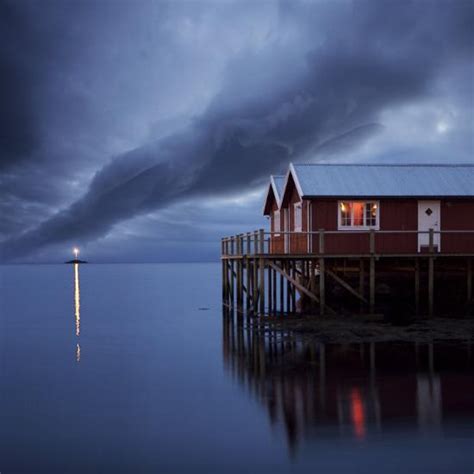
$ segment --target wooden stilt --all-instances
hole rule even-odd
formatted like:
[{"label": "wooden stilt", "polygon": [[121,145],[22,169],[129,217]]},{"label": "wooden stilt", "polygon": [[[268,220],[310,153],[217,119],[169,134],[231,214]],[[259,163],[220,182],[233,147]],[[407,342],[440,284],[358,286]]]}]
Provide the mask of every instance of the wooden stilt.
[{"label": "wooden stilt", "polygon": [[[286,281],[286,312],[289,313],[291,312],[291,284],[287,276]],[[285,262],[285,271],[289,276],[291,272],[290,265],[291,267],[291,265],[290,261],[289,260]]]},{"label": "wooden stilt", "polygon": [[[260,313],[263,315],[265,312],[265,260],[261,257],[259,262],[260,272],[259,293]],[[259,242],[260,250],[259,248],[260,255],[264,255],[264,230],[260,228],[259,235]]]},{"label": "wooden stilt", "polygon": [[[364,260],[361,258],[359,262],[359,294],[363,296],[364,296],[364,282],[365,278],[364,271]],[[364,309],[364,305],[362,300],[360,303],[360,312],[362,313]]]},{"label": "wooden stilt", "polygon": [[[292,304],[291,308],[293,313],[297,312],[296,311],[296,286],[292,284],[291,289],[291,297]],[[296,282],[296,261],[292,261],[292,271],[291,275],[294,281],[295,280]]]},{"label": "wooden stilt", "polygon": [[[236,261],[236,265],[237,295],[236,301],[237,307],[237,312],[239,316],[242,314],[243,308],[243,300],[242,277],[242,259],[240,258]],[[242,255],[242,237],[239,235],[236,242],[237,255],[240,256]]]},{"label": "wooden stilt", "polygon": [[251,251],[251,234],[247,232],[246,239],[246,255],[245,262],[246,284],[247,289],[246,302],[246,309],[247,315],[249,315],[251,306],[252,291],[251,278],[250,264],[249,259],[249,255]]},{"label": "wooden stilt", "polygon": [[[326,298],[325,289],[325,261],[324,257],[319,257],[319,289],[320,311],[320,315],[325,315],[325,296]],[[324,230],[320,228],[319,233],[319,254],[323,255],[325,251],[324,246],[325,246],[324,237]]]},{"label": "wooden stilt", "polygon": [[[285,284],[283,275],[281,273],[280,276],[279,282],[280,302],[280,312],[283,313],[285,312],[284,301],[284,284]],[[280,263],[280,267],[283,268],[283,265],[281,261]]]},{"label": "wooden stilt", "polygon": [[276,271],[273,269],[271,269],[271,272],[273,284],[273,291],[272,306],[273,312],[277,312],[277,282]]},{"label": "wooden stilt", "polygon": [[473,274],[472,265],[472,259],[468,257],[467,262],[467,301],[469,304],[472,300],[472,272]]},{"label": "wooden stilt", "polygon": [[431,227],[429,230],[429,250],[430,256],[428,260],[428,313],[431,318],[433,316],[434,306],[434,257],[432,256],[434,251],[434,231]]},{"label": "wooden stilt", "polygon": [[369,309],[370,313],[374,313],[375,303],[375,257],[373,256],[375,253],[375,233],[373,229],[370,232],[370,253],[371,255],[369,265]]},{"label": "wooden stilt", "polygon": [[415,312],[417,316],[420,314],[420,263],[419,258],[415,258]]},{"label": "wooden stilt", "polygon": [[429,257],[428,260],[428,313],[430,317],[432,317],[434,312],[434,257]]}]

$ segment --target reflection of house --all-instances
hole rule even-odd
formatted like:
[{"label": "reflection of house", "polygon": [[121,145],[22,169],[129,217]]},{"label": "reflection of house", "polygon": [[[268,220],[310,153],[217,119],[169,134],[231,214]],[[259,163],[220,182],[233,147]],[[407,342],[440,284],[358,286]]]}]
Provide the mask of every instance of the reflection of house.
[{"label": "reflection of house", "polygon": [[[225,317],[224,322],[223,354],[226,367],[265,407],[273,424],[284,425],[290,449],[294,450],[303,439],[328,435],[363,438],[374,431],[389,430],[403,424],[413,430],[433,431],[459,416],[474,418],[474,379],[468,345],[445,346],[392,343],[349,344],[344,345],[305,343],[290,335],[247,326]],[[438,374],[437,367],[443,368]]]},{"label": "reflection of house", "polygon": [[[462,253],[474,251],[474,238],[472,234],[437,233],[441,231],[459,231],[474,230],[474,172],[474,165],[428,165],[308,164],[291,164],[284,181],[279,177],[272,177],[265,200],[264,213],[271,218],[271,253],[319,253],[319,235],[307,236],[306,232],[316,232],[322,229],[336,234],[327,234],[324,252],[337,254],[366,253],[369,247],[369,230],[393,231],[389,233],[377,233],[375,252],[410,254],[427,250],[429,245],[429,230],[433,229],[433,248],[444,253]],[[278,234],[283,231],[297,234]],[[354,231],[362,231],[358,236]],[[396,231],[412,231],[402,233]]]}]

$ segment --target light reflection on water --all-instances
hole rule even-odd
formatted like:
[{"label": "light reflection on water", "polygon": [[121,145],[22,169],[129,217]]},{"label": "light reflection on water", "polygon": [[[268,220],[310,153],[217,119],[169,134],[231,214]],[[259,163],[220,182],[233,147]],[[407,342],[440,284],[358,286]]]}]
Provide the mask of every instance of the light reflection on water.
[{"label": "light reflection on water", "polygon": [[435,434],[440,432],[452,422],[465,416],[474,419],[474,381],[472,374],[471,344],[368,343],[352,344],[325,344],[305,341],[290,332],[274,331],[264,326],[224,316],[223,341],[223,357],[227,371],[263,405],[273,426],[283,426],[290,452],[295,457],[298,446],[312,439],[335,436],[362,442],[372,436],[400,428],[413,432]]},{"label": "light reflection on water", "polygon": [[[74,297],[75,319],[75,333],[78,338],[80,335],[80,322],[81,324],[80,315],[80,289],[79,268],[79,264],[75,263],[74,266]],[[76,361],[80,363],[81,354],[81,350],[79,340],[76,345]]]}]

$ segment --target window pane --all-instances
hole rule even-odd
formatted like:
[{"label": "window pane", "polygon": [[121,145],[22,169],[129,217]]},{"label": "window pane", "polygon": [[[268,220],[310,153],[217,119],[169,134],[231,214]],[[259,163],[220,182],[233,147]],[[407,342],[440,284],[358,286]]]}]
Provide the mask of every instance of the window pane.
[{"label": "window pane", "polygon": [[296,204],[294,208],[295,214],[295,230],[301,230],[302,226],[302,208],[301,204]]},{"label": "window pane", "polygon": [[351,203],[347,202],[341,202],[340,206],[341,218],[341,225],[344,226],[351,226]]},{"label": "window pane", "polygon": [[365,209],[366,225],[369,226],[376,226],[377,222],[377,204],[372,202],[370,203],[366,203]]},{"label": "window pane", "polygon": [[353,209],[353,226],[363,226],[364,224],[364,203],[356,202],[355,201],[352,205]]}]

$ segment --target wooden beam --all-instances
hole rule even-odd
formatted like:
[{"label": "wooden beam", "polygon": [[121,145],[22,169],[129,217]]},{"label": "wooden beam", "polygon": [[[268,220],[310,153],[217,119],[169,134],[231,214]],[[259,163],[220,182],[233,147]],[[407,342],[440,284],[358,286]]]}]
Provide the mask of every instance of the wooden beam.
[{"label": "wooden beam", "polygon": [[301,292],[310,298],[319,303],[319,298],[294,279],[291,275],[274,263],[269,261],[269,265],[279,273],[284,276],[287,280]]},{"label": "wooden beam", "polygon": [[[325,288],[325,261],[323,256],[319,260],[319,288],[320,310],[320,314],[323,315],[325,314],[325,295],[326,297]],[[324,230],[320,228],[319,233],[319,252],[322,256],[324,254],[325,250]]]},{"label": "wooden beam", "polygon": [[428,261],[428,313],[430,317],[433,316],[434,306],[434,258],[429,256]]},{"label": "wooden beam", "polygon": [[472,259],[468,258],[470,259],[467,259],[467,302],[470,303],[472,299],[472,272],[473,274],[472,265]]},{"label": "wooden beam", "polygon": [[375,303],[375,258],[371,256],[369,263],[369,301],[370,313],[374,313]]},{"label": "wooden beam", "polygon": [[335,280],[344,288],[360,300],[366,303],[368,303],[367,302],[366,298],[349,285],[349,284],[333,272],[330,270],[326,270],[326,273],[330,276]]},{"label": "wooden beam", "polygon": [[[320,301],[318,297],[302,285],[297,281],[289,274],[273,262],[269,261],[268,264],[287,279],[287,281],[291,283],[296,289],[318,303]],[[330,308],[326,306],[326,308],[330,313],[335,314],[335,312]]]},{"label": "wooden beam", "polygon": [[419,315],[420,311],[420,263],[419,258],[415,258],[415,312],[417,316]]}]

